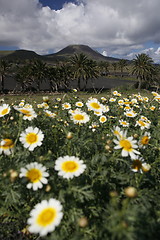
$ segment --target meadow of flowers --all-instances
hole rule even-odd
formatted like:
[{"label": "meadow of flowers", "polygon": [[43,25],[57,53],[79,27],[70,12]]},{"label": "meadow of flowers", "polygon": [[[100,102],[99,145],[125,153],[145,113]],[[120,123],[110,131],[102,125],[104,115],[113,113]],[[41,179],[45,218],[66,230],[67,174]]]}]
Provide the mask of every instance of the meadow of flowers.
[{"label": "meadow of flowers", "polygon": [[82,239],[87,240],[139,240],[158,239],[160,232],[160,153],[160,136],[159,132],[160,124],[159,112],[160,108],[160,95],[153,91],[151,99],[135,93],[126,97],[117,91],[113,91],[111,96],[105,96],[100,98],[90,97],[86,100],[81,100],[76,92],[63,99],[59,98],[51,100],[44,96],[41,103],[30,104],[23,99],[19,102],[8,104],[1,99],[0,108],[0,217],[0,239],[17,239],[76,240]]}]

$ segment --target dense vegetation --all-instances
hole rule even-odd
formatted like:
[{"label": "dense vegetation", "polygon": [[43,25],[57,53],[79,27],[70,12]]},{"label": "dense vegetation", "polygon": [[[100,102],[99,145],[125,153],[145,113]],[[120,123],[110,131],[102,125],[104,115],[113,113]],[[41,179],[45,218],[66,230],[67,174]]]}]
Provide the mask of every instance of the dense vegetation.
[{"label": "dense vegetation", "polygon": [[1,59],[0,64],[0,68],[1,84],[0,88],[2,93],[6,92],[5,91],[4,85],[6,76],[12,76],[16,81],[18,91],[25,92],[30,90],[41,91],[40,87],[43,82],[47,81],[49,84],[50,91],[59,91],[60,89],[67,90],[69,89],[70,83],[73,79],[77,81],[77,88],[80,90],[86,90],[87,82],[91,79],[93,83],[95,79],[101,76],[111,76],[123,78],[124,76],[131,77],[138,80],[137,89],[154,87],[159,88],[160,80],[160,69],[159,65],[155,65],[152,60],[149,56],[145,54],[140,54],[135,57],[131,63],[124,59],[120,59],[119,61],[110,62],[106,61],[98,61],[93,60],[81,52],[80,54],[76,54],[71,57],[66,61],[55,63],[48,63],[40,59],[36,59],[28,60],[24,62],[9,62],[5,59]]},{"label": "dense vegetation", "polygon": [[137,94],[131,94],[127,96],[115,91],[109,96],[104,96],[100,98],[91,97],[83,101],[75,91],[64,98],[58,98],[48,101],[48,97],[44,97],[42,102],[38,104],[34,101],[30,104],[24,100],[7,104],[1,98],[0,111],[0,215],[0,239],[10,240],[14,239],[18,240],[23,239],[33,240],[37,239],[54,240],[103,240],[158,240],[160,233],[160,197],[160,178],[159,174],[160,161],[159,146],[160,142],[159,129],[160,125],[159,112],[160,95],[154,91],[150,98]]}]

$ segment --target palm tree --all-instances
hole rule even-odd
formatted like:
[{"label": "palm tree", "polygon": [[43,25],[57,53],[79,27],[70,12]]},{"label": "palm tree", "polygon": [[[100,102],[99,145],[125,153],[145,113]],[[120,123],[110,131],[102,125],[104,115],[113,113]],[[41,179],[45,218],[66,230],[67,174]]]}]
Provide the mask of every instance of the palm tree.
[{"label": "palm tree", "polygon": [[127,65],[127,60],[125,59],[120,59],[118,62],[119,67],[121,72],[121,77],[123,77],[123,71],[124,69]]},{"label": "palm tree", "polygon": [[101,75],[103,75],[107,76],[109,73],[109,69],[110,63],[106,61],[101,61],[99,64],[100,72],[101,70]]},{"label": "palm tree", "polygon": [[16,81],[21,87],[21,91],[23,92],[32,84],[31,73],[31,69],[30,64],[25,64],[27,65],[17,66],[16,73],[14,77]]},{"label": "palm tree", "polygon": [[133,59],[133,65],[132,74],[137,76],[138,82],[138,88],[140,91],[142,84],[142,82],[146,82],[149,78],[151,78],[154,72],[154,70],[153,59],[146,54],[144,53],[142,53],[135,56],[137,57]]},{"label": "palm tree", "polygon": [[0,77],[1,89],[2,93],[4,93],[4,81],[7,74],[8,73],[11,66],[11,64],[5,60],[2,59],[0,62],[0,71],[1,79]]},{"label": "palm tree", "polygon": [[81,80],[85,81],[85,85],[84,87],[85,89],[88,79],[96,76],[97,69],[95,67],[95,62],[92,60],[88,59],[88,58],[85,54],[81,53],[79,54],[75,54],[72,58],[71,56],[69,63],[70,61],[73,73],[73,79],[77,79],[78,81],[78,87],[80,91],[81,89]]},{"label": "palm tree", "polygon": [[116,75],[116,71],[118,66],[117,62],[113,62],[112,65],[112,66],[114,70],[114,74]]},{"label": "palm tree", "polygon": [[39,92],[40,90],[40,85],[44,79],[46,79],[47,72],[47,68],[46,63],[45,63],[42,61],[38,59],[36,61],[35,59],[32,63],[32,67],[31,68],[33,81],[36,83],[37,89]]}]

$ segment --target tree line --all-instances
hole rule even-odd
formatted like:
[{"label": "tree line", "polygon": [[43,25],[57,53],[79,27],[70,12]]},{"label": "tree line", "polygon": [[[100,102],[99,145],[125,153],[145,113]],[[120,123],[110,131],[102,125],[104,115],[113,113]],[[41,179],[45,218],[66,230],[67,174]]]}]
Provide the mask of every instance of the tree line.
[{"label": "tree line", "polygon": [[112,74],[116,74],[116,71],[119,70],[119,76],[124,77],[124,69],[127,69],[127,74],[137,77],[137,87],[139,91],[144,85],[148,88],[151,86],[156,86],[158,90],[160,83],[160,66],[154,64],[153,59],[144,53],[136,55],[136,56],[130,63],[125,59],[121,59],[116,62],[97,62],[93,60],[88,58],[85,54],[81,53],[80,54],[76,54],[71,57],[65,62],[60,62],[56,64],[51,65],[38,59],[34,59],[23,63],[12,63],[5,60],[4,59],[0,60],[0,89],[3,94],[5,90],[4,84],[7,76],[12,76],[16,80],[16,84],[20,87],[20,91],[24,92],[32,88],[33,84],[36,86],[36,91],[41,91],[40,86],[43,81],[48,81],[50,86],[50,91],[59,91],[60,88],[67,90],[69,89],[69,85],[72,80],[77,80],[77,85],[79,90],[85,90],[89,79],[92,81],[97,78],[101,76],[106,76],[110,74],[112,68]]}]

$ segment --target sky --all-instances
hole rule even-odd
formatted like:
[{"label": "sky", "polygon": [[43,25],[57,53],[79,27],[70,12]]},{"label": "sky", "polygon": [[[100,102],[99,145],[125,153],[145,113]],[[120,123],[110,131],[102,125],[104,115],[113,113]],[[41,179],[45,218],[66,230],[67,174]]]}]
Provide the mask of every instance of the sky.
[{"label": "sky", "polygon": [[133,59],[137,54],[144,53],[148,54],[156,63],[160,63],[160,19],[159,8],[160,0],[74,0],[0,0],[0,50],[12,50],[21,49],[32,50],[41,55],[50,53],[54,53],[71,44],[84,44],[98,51],[105,56],[115,57],[129,59]]}]

